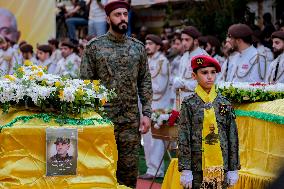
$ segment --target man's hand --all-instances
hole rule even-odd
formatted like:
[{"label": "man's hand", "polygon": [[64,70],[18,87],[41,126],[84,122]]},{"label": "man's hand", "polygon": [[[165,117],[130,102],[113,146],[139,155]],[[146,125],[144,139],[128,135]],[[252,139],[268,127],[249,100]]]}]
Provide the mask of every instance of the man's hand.
[{"label": "man's hand", "polygon": [[149,130],[151,126],[151,119],[149,117],[145,116],[144,116],[141,118],[139,132],[140,130],[141,134],[146,134]]},{"label": "man's hand", "polygon": [[176,89],[184,88],[185,87],[184,82],[180,77],[175,77],[177,78],[174,78],[173,84],[173,88]]}]

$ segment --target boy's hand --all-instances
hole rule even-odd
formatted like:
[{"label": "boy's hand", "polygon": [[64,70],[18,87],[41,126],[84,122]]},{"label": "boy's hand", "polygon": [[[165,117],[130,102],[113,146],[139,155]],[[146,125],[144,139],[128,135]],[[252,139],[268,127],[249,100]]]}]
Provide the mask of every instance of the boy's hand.
[{"label": "boy's hand", "polygon": [[180,183],[180,184],[185,188],[191,189],[192,187],[192,182],[193,178],[192,171],[188,170],[183,170],[181,174]]},{"label": "boy's hand", "polygon": [[236,184],[238,180],[239,176],[238,178],[238,171],[228,171],[227,174],[227,182],[229,186],[232,186]]}]

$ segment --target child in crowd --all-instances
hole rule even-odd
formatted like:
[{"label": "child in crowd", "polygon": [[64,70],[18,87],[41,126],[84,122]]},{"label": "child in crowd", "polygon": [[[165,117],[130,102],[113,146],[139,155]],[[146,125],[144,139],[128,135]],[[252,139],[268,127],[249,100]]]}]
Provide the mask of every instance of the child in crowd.
[{"label": "child in crowd", "polygon": [[181,176],[180,182],[183,187],[196,189],[205,188],[226,188],[235,184],[238,179],[238,170],[240,169],[239,150],[238,133],[233,109],[229,101],[224,97],[216,92],[214,83],[216,78],[216,74],[221,71],[220,65],[214,58],[204,55],[193,57],[191,62],[191,66],[193,70],[192,76],[198,83],[194,93],[185,98],[182,104],[180,118],[178,139],[179,153],[178,152],[179,169]]}]

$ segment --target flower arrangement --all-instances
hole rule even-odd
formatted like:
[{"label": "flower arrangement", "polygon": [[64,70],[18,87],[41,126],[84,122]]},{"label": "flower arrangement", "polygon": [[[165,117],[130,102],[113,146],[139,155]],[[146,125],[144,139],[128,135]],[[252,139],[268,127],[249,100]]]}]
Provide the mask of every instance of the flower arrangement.
[{"label": "flower arrangement", "polygon": [[178,111],[174,110],[156,110],[155,112],[154,110],[151,116],[151,119],[154,123],[154,128],[159,129],[161,126],[166,125],[170,126],[170,127],[174,126],[178,119],[180,114]]},{"label": "flower arrangement", "polygon": [[257,82],[257,83],[238,82],[236,83],[225,82],[221,82],[217,84],[217,89],[220,93],[231,101],[235,103],[246,103],[264,101],[270,101],[278,99],[283,99],[284,97],[284,83],[270,84]]},{"label": "flower arrangement", "polygon": [[94,111],[103,112],[103,105],[117,95],[115,94],[114,89],[108,90],[102,85],[101,85],[99,80],[89,81],[91,80],[70,79],[50,74],[47,74],[47,69],[43,67],[34,65],[29,61],[25,61],[23,66],[17,68],[14,75],[6,75],[0,78],[0,104],[3,112],[8,112],[10,107],[16,105],[24,105],[30,107],[35,106],[44,111],[46,108],[50,108],[64,115],[69,114],[79,114],[87,112],[91,110]]}]

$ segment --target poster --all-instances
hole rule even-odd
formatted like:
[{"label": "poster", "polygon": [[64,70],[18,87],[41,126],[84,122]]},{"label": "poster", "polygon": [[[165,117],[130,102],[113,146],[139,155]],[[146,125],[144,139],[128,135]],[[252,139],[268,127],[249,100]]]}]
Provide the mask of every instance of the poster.
[{"label": "poster", "polygon": [[[19,38],[17,42],[24,40],[35,47],[37,43],[42,44],[47,43],[47,40],[52,37],[55,37],[56,21],[55,17],[56,17],[56,0],[47,0],[49,1],[43,0],[0,0],[0,8],[5,9],[11,12],[17,22],[12,24],[16,27],[10,29],[19,31]],[[4,22],[0,20],[0,30],[4,26]]]},{"label": "poster", "polygon": [[77,171],[77,166],[78,148],[77,150],[78,133],[76,128],[47,128],[46,131],[46,176],[57,176],[72,175],[76,175]]}]

